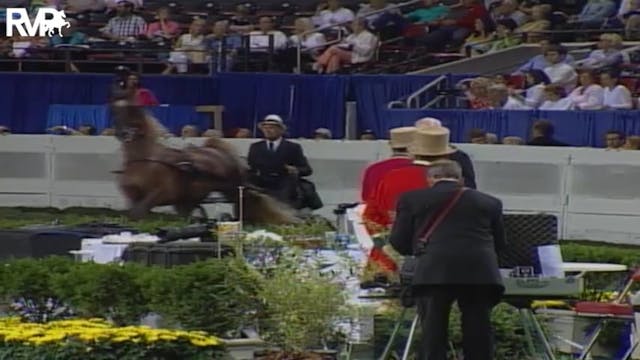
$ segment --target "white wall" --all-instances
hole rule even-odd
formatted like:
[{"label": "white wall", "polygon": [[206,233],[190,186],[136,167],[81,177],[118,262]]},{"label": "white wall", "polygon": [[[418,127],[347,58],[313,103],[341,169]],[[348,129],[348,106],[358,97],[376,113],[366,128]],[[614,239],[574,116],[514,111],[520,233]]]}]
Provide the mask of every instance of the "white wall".
[{"label": "white wall", "polygon": [[[640,152],[610,152],[599,149],[577,148],[541,148],[461,144],[460,148],[468,152],[475,165],[479,189],[501,198],[508,212],[543,212],[557,214],[561,224],[561,237],[571,239],[587,239],[640,244]],[[0,206],[52,206],[61,208],[75,206],[124,208],[124,202],[117,189],[112,171],[120,168],[119,144],[115,139],[102,137],[71,137],[13,135],[0,137]],[[368,163],[389,156],[386,141],[319,141],[306,140],[301,142],[314,170],[312,177],[326,206],[319,212],[328,217],[337,203],[358,201],[360,172]],[[252,140],[231,140],[240,153],[245,155]],[[171,139],[177,147],[182,143],[179,139]]]}]

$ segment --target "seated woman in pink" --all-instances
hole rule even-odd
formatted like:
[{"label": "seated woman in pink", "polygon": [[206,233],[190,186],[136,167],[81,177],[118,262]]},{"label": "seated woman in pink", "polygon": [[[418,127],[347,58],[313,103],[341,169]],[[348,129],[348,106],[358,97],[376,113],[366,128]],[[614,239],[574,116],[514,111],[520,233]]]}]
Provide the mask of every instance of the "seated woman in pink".
[{"label": "seated woman in pink", "polygon": [[157,10],[156,17],[157,21],[154,22],[148,25],[147,30],[146,36],[150,39],[173,39],[180,34],[180,29],[178,23],[170,20],[170,11],[168,7],[162,7]]},{"label": "seated woman in pink", "polygon": [[314,68],[318,73],[335,73],[343,64],[352,64],[365,63],[371,60],[375,53],[378,43],[377,37],[366,29],[364,18],[356,18],[351,25],[353,33],[340,43],[330,47],[317,58]]},{"label": "seated woman in pink", "polygon": [[127,89],[133,93],[135,100],[137,105],[142,106],[155,106],[159,105],[159,102],[154,94],[151,90],[141,87],[139,76],[136,74],[129,74],[127,81]]}]

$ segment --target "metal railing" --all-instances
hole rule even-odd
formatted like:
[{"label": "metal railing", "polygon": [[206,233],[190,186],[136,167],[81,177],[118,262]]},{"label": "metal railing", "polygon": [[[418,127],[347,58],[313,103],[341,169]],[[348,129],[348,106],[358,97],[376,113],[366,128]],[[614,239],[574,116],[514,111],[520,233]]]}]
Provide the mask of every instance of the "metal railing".
[{"label": "metal railing", "polygon": [[[387,12],[391,10],[403,8],[418,3],[422,2],[424,0],[411,0],[406,2],[395,4],[386,8],[373,11],[364,14],[360,17],[366,18],[373,15],[381,14]],[[324,26],[316,28],[309,30],[297,35],[300,39],[304,36],[310,34],[324,31],[342,27],[352,22],[352,20],[339,23]],[[302,41],[299,41],[296,46],[297,50],[297,64],[296,68],[297,72],[301,72],[302,52],[306,50],[302,50]],[[338,43],[341,39],[342,31],[338,31]]]}]

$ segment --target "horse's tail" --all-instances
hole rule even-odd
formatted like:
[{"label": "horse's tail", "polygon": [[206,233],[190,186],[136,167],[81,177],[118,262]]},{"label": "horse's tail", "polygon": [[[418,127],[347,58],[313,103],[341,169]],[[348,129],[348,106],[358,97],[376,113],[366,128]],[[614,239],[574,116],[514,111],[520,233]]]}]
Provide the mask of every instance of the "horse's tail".
[{"label": "horse's tail", "polygon": [[258,190],[248,186],[243,192],[244,197],[243,206],[243,216],[244,220],[250,223],[263,224],[292,224],[299,223],[302,221],[295,216],[295,211],[285,204],[280,202],[268,195],[262,193]]}]

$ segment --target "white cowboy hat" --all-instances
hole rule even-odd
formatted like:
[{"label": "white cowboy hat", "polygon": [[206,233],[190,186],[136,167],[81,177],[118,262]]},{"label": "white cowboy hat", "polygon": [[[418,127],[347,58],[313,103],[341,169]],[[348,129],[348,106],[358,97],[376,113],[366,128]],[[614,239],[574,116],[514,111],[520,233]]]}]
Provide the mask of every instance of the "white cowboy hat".
[{"label": "white cowboy hat", "polygon": [[269,114],[258,125],[260,128],[265,125],[272,125],[279,126],[282,130],[286,130],[286,126],[280,116],[275,114]]}]

